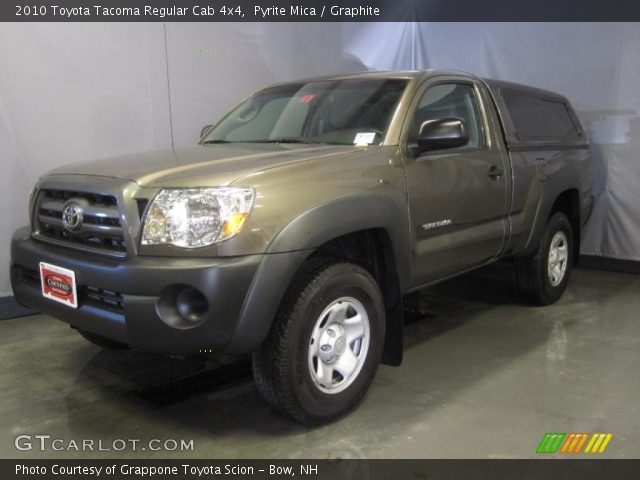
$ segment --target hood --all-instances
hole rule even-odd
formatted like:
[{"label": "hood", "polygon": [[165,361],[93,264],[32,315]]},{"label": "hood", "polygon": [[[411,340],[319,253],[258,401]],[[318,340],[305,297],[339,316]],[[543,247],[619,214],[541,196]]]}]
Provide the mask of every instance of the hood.
[{"label": "hood", "polygon": [[248,175],[278,166],[325,157],[350,153],[366,148],[347,145],[261,144],[246,144],[198,145],[158,151],[146,152],[71,164],[51,171],[49,175],[85,175],[118,178],[132,181],[143,187],[173,187],[222,186],[230,184]]}]

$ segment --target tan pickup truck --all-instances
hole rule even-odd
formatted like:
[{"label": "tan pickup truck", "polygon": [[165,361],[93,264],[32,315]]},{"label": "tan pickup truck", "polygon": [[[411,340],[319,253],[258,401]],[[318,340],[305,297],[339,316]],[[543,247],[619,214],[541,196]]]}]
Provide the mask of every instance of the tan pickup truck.
[{"label": "tan pickup truck", "polygon": [[198,145],[81,163],[57,169],[42,177],[33,190],[29,212],[31,225],[15,232],[12,243],[12,283],[17,300],[69,323],[89,340],[108,348],[126,347],[172,355],[190,355],[205,351],[252,355],[257,388],[271,406],[303,422],[317,425],[354,409],[369,387],[380,362],[397,365],[401,363],[403,329],[402,298],[406,294],[507,257],[514,257],[520,289],[533,303],[550,304],[562,295],[579,252],[581,228],[591,211],[592,166],[587,138],[567,98],[553,92],[446,71],[420,72],[377,72],[305,80],[272,86],[249,97],[213,126],[205,127]]}]

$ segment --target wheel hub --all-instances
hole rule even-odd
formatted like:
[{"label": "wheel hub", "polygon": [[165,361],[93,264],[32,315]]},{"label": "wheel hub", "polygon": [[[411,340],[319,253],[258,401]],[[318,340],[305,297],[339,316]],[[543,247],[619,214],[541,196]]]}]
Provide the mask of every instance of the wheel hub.
[{"label": "wheel hub", "polygon": [[550,245],[548,256],[548,266],[547,270],[549,281],[553,287],[558,286],[564,278],[567,269],[568,255],[568,241],[567,237],[563,231],[558,231],[552,238]]},{"label": "wheel hub", "polygon": [[309,344],[309,369],[311,376],[320,391],[332,394],[341,392],[353,382],[361,370],[369,347],[370,337],[370,330],[368,314],[362,303],[353,297],[342,297],[331,303],[320,315],[312,332]]},{"label": "wheel hub", "polygon": [[332,324],[325,330],[320,339],[320,356],[322,360],[327,363],[333,363],[337,357],[344,353],[346,346],[346,339],[344,330],[339,324]]}]

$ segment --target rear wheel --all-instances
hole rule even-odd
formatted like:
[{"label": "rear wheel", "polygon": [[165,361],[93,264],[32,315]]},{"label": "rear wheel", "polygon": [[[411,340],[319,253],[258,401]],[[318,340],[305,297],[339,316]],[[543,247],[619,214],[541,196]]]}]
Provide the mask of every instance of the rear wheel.
[{"label": "rear wheel", "polygon": [[126,350],[130,348],[127,345],[120,343],[102,336],[98,335],[80,329],[76,330],[87,340],[95,345],[108,350]]},{"label": "rear wheel", "polygon": [[539,248],[531,256],[518,259],[517,264],[517,279],[519,288],[526,298],[537,305],[547,305],[555,302],[561,297],[567,285],[573,260],[573,237],[571,225],[565,213],[557,212],[550,219],[540,240]]},{"label": "rear wheel", "polygon": [[376,282],[366,270],[358,265],[317,258],[308,261],[293,281],[267,339],[261,348],[253,357],[254,375],[259,393],[272,407],[304,423],[318,424],[330,421],[347,413],[359,403],[371,383],[380,361],[384,339],[385,319],[382,297]]}]

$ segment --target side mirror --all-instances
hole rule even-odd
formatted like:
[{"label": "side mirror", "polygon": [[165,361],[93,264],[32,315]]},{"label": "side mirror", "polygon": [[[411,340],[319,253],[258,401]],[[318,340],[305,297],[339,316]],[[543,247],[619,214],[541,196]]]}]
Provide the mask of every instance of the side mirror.
[{"label": "side mirror", "polygon": [[421,126],[417,139],[418,154],[427,151],[460,147],[465,145],[470,141],[465,123],[462,119],[454,117],[429,120],[425,121]]},{"label": "side mirror", "polygon": [[200,138],[204,137],[205,133],[207,133],[207,131],[213,126],[210,124],[203,127],[200,134]]}]

